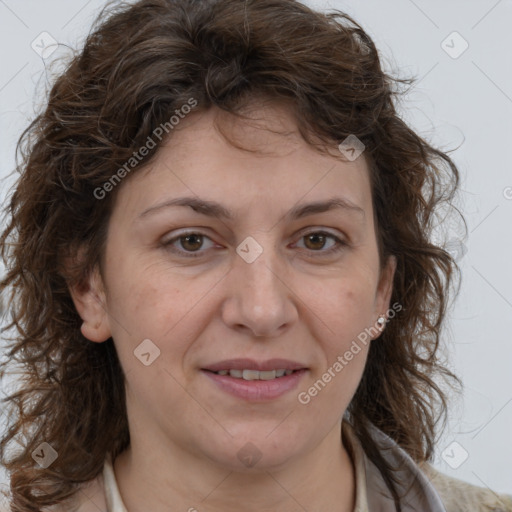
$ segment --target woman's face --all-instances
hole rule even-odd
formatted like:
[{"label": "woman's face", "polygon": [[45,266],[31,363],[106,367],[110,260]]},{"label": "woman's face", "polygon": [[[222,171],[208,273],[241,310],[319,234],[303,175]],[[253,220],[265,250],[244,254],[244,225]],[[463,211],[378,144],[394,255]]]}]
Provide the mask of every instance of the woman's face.
[{"label": "woman's face", "polygon": [[[370,342],[361,343],[361,336],[389,306],[394,260],[390,259],[380,273],[368,171],[364,156],[347,162],[318,153],[300,138],[291,115],[283,107],[261,107],[255,112],[263,118],[259,128],[231,119],[222,126],[244,146],[259,152],[242,151],[225,141],[212,124],[216,110],[191,114],[181,121],[149,167],[126,178],[120,187],[109,225],[103,282],[92,280],[89,295],[96,293],[100,301],[74,300],[84,321],[82,333],[95,342],[112,336],[126,377],[127,403],[132,447],[157,453],[169,449],[211,461],[228,468],[241,470],[258,460],[258,466],[275,468],[310,452],[334,431],[339,441],[339,423],[361,379]],[[207,370],[246,370],[244,379]],[[303,369],[283,377],[274,377],[272,370]],[[189,206],[170,203],[186,196],[197,203]],[[306,208],[336,199],[339,206]],[[290,131],[287,135],[273,133],[266,128]]]}]

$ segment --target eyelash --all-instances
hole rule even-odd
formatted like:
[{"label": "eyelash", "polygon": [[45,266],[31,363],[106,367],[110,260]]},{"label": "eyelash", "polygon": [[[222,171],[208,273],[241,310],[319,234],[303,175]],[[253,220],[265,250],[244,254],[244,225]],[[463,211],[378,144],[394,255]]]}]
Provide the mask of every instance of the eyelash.
[{"label": "eyelash", "polygon": [[[187,231],[189,232],[184,232],[167,241],[162,243],[162,245],[166,250],[170,250],[171,252],[180,254],[182,256],[189,258],[197,258],[202,256],[205,251],[188,252],[171,247],[173,243],[187,236],[194,235],[198,235],[209,239],[210,237],[203,233],[195,231]],[[308,250],[314,253],[319,253],[323,256],[331,255],[339,252],[349,245],[347,243],[331,233],[324,231],[312,231],[302,235],[300,239],[313,234],[320,234],[332,239],[336,242],[336,245],[330,249],[324,251],[322,250],[315,251],[313,250]]]}]

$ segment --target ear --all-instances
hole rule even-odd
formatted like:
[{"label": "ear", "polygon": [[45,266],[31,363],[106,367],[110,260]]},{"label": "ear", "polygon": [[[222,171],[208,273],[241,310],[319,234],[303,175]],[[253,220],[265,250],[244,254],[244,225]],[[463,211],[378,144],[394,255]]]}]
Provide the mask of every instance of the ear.
[{"label": "ear", "polygon": [[[387,321],[387,311],[389,310],[391,297],[393,289],[393,282],[397,263],[395,255],[390,255],[381,271],[378,284],[375,302],[375,308],[374,312],[376,321],[379,316],[385,316]],[[385,323],[382,328],[383,330]]]},{"label": "ear", "polygon": [[81,333],[89,340],[95,342],[101,342],[105,341],[111,337],[111,333],[109,320],[107,312],[105,287],[98,268],[96,266],[84,281],[74,286],[69,286],[70,293],[76,309],[82,320]]}]

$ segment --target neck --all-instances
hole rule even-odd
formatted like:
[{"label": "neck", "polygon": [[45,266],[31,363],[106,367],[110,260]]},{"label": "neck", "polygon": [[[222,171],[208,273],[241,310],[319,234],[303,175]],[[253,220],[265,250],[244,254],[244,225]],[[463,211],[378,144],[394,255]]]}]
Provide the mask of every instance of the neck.
[{"label": "neck", "polygon": [[335,427],[318,446],[275,469],[254,467],[245,472],[235,472],[208,459],[201,459],[182,450],[161,450],[154,447],[166,445],[152,443],[153,449],[149,451],[145,443],[139,444],[133,439],[130,447],[115,459],[114,470],[119,490],[128,512],[147,510],[168,512],[170,504],[173,510],[223,512],[242,509],[248,512],[293,512],[307,510],[322,510],[326,512],[352,512],[355,504],[355,481],[353,463],[341,440],[341,424],[337,423]]}]

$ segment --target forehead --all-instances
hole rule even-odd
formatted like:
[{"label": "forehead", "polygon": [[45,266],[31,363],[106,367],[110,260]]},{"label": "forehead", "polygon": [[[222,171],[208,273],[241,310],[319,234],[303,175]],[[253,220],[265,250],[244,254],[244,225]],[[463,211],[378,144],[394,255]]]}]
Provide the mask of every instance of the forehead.
[{"label": "forehead", "polygon": [[371,209],[371,193],[367,164],[363,154],[353,162],[341,160],[336,144],[324,155],[305,141],[300,135],[293,115],[287,107],[275,105],[255,107],[248,113],[252,119],[248,121],[222,112],[215,108],[190,114],[182,120],[160,147],[149,165],[129,178],[123,185],[119,200],[139,210],[146,208],[153,203],[182,196],[195,196],[220,203],[240,214],[249,205],[270,212],[279,206],[291,208],[295,203],[322,200],[339,195],[366,210]]}]

